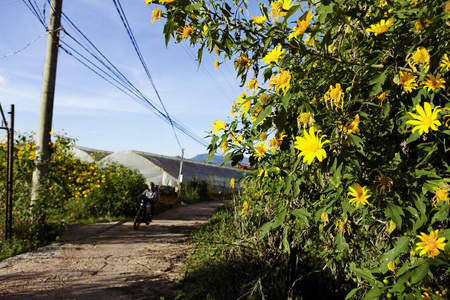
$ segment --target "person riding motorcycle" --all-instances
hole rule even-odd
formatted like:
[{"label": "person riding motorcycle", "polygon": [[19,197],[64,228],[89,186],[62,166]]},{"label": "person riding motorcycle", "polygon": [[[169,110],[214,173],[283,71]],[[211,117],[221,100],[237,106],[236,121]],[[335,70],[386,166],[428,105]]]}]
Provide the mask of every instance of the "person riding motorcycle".
[{"label": "person riding motorcycle", "polygon": [[155,188],[155,184],[152,182],[150,182],[147,189],[140,195],[140,199],[144,200],[143,201],[146,206],[146,217],[145,217],[147,226],[150,222],[152,222],[152,216],[154,216],[156,206],[156,202],[157,202],[159,197],[157,189]]}]

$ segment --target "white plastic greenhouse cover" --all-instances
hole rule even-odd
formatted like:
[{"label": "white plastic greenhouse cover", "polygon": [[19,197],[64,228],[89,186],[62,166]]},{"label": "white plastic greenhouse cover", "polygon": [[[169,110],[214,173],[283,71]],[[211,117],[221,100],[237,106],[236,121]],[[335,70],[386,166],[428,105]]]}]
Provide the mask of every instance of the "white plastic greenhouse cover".
[{"label": "white plastic greenhouse cover", "polygon": [[[177,180],[179,174],[180,162],[180,158],[163,156],[144,152],[129,150],[109,154],[109,155],[99,161],[102,164],[113,162],[119,163],[131,169],[139,171],[145,178],[147,183],[153,182],[157,185],[162,185],[176,187],[178,183]],[[231,178],[239,179],[243,175],[241,171],[228,167],[213,165],[205,165],[205,163],[196,162],[188,160],[183,160],[183,180],[186,182],[196,179],[202,181],[207,181],[215,185],[225,187],[229,187]]]},{"label": "white plastic greenhouse cover", "polygon": [[101,160],[100,161],[101,164],[112,162],[119,163],[129,168],[134,170],[138,170],[146,179],[146,183],[153,182],[157,185],[177,186],[177,180],[169,174],[162,168],[156,165],[146,158],[131,150],[127,150],[110,154]]},{"label": "white plastic greenhouse cover", "polygon": [[86,152],[79,148],[75,147],[71,149],[68,151],[82,162],[92,163],[95,161],[93,157]]}]

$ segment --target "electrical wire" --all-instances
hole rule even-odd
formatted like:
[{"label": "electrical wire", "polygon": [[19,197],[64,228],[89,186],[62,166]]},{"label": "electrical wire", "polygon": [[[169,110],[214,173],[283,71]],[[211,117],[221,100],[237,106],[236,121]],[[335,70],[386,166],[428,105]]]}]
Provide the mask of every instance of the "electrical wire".
[{"label": "electrical wire", "polygon": [[[231,100],[223,89],[215,79],[209,72],[207,69],[205,69],[203,65],[200,65],[200,69],[205,75],[205,76],[209,78],[213,84],[219,91],[223,96],[224,98],[222,99],[226,99],[228,100],[227,103],[230,104],[232,103],[232,100]],[[186,53],[192,60],[196,61],[195,55],[190,47],[186,45],[183,43],[181,43],[183,49]]]},{"label": "electrical wire", "polygon": [[180,149],[183,149],[181,145],[175,130],[174,125],[166,108],[153,81],[152,77],[146,64],[133,33],[127,19],[119,0],[113,0],[114,3],[120,17],[130,39],[136,52],[141,63],[144,69],[161,104],[161,105],[165,112],[172,128],[177,142]]},{"label": "electrical wire", "polygon": [[[127,78],[87,37],[67,16],[64,12],[62,14],[64,22],[68,22],[69,26],[73,28],[77,35],[81,36],[83,41],[88,43],[88,46],[84,46],[81,42],[63,28],[62,31],[79,46],[96,60],[101,66],[89,59],[60,38],[60,47],[64,52],[75,59],[95,74],[121,91],[125,94],[156,114],[162,120],[170,124],[191,139],[205,147],[209,146],[203,139],[197,136],[194,132],[172,117],[167,113],[163,113],[160,108],[134,86]],[[38,12],[37,3],[33,0],[35,4],[28,0],[22,0],[43,26],[47,29],[45,22],[42,17]],[[90,50],[86,47],[92,47]]]},{"label": "electrical wire", "polygon": [[18,50],[7,54],[2,56],[0,56],[0,59],[3,59],[7,57],[15,55],[19,53],[27,48],[41,38],[46,35],[48,34],[46,33],[44,33],[36,38],[30,42],[24,47]]},{"label": "electrical wire", "polygon": [[39,13],[39,9],[35,1],[33,2],[36,4],[34,4],[29,0],[23,0],[24,3],[43,26],[47,29],[47,24],[46,26],[45,20],[41,14]]}]

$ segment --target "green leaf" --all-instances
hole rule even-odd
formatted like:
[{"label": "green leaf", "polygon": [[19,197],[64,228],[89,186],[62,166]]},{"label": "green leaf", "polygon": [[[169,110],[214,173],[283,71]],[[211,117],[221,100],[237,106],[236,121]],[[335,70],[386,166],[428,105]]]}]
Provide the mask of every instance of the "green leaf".
[{"label": "green leaf", "polygon": [[319,15],[319,21],[322,23],[326,22],[327,18],[327,15],[333,13],[333,5],[322,5],[318,7],[316,11]]},{"label": "green leaf", "polygon": [[348,136],[349,142],[351,145],[358,148],[358,147],[362,147],[363,143],[362,139],[358,136],[354,134],[349,134]]},{"label": "green leaf", "polygon": [[291,97],[291,95],[289,94],[285,95],[281,98],[281,100],[282,104],[285,110],[288,110]]},{"label": "green leaf", "polygon": [[398,229],[401,229],[402,223],[402,217],[400,216],[405,216],[403,209],[401,207],[391,203],[388,203],[386,208],[385,211],[387,218],[393,220],[396,225]]},{"label": "green leaf", "polygon": [[292,216],[293,214],[297,219],[303,223],[308,224],[308,217],[312,216],[311,215],[306,209],[302,208],[303,209],[297,209],[292,212]]},{"label": "green leaf", "polygon": [[449,215],[450,206],[445,203],[441,206],[438,212],[434,215],[432,219],[431,224],[433,224],[437,221],[442,221],[440,222],[447,220],[447,219]]},{"label": "green leaf", "polygon": [[339,251],[343,251],[345,248],[346,242],[344,237],[340,235],[337,235],[335,238],[335,243]]},{"label": "green leaf", "polygon": [[256,126],[260,124],[261,121],[269,115],[272,111],[272,107],[269,105],[260,112],[257,117],[254,123],[253,124],[252,129]]},{"label": "green leaf", "polygon": [[372,92],[376,95],[380,93],[382,89],[382,85],[383,85],[386,79],[386,73],[388,69],[386,68],[383,72],[379,74],[370,81],[369,84],[373,85],[374,83],[374,86],[372,90]]},{"label": "green leaf", "polygon": [[198,65],[198,69],[200,69],[201,62],[202,60],[202,58],[204,46],[203,44],[202,46],[198,51],[197,55]]},{"label": "green leaf", "polygon": [[355,288],[348,293],[345,299],[346,300],[350,299],[355,295],[357,291],[358,291],[363,287],[359,287]]},{"label": "green leaf", "polygon": [[417,209],[422,215],[426,215],[426,205],[423,200],[423,197],[421,196],[417,196],[419,197],[415,197],[414,202]]},{"label": "green leaf", "polygon": [[384,272],[388,271],[388,267],[387,266],[389,262],[393,262],[397,257],[403,253],[406,253],[409,249],[409,244],[410,238],[411,237],[405,236],[399,238],[395,244],[394,248],[393,248],[388,252],[383,255],[381,259],[382,264],[380,268],[381,272],[385,273]]},{"label": "green leaf", "polygon": [[286,215],[286,208],[284,208],[277,214],[276,218],[262,225],[260,229],[261,238],[265,237],[270,231],[279,227],[283,224],[284,219]]},{"label": "green leaf", "polygon": [[289,19],[289,17],[293,15],[296,11],[297,12],[300,7],[300,5],[295,5],[293,6],[292,6],[286,14],[284,18],[285,18],[285,20]]},{"label": "green leaf", "polygon": [[411,134],[408,138],[406,142],[406,144],[408,144],[415,141],[419,138],[420,138],[420,135],[416,132],[415,132]]},{"label": "green leaf", "polygon": [[363,279],[367,282],[374,286],[376,285],[376,279],[369,269],[365,268],[363,268],[361,269],[356,267],[354,263],[351,263],[350,266],[350,271],[351,271],[357,275],[357,276],[362,278]]},{"label": "green leaf", "polygon": [[421,281],[427,275],[429,268],[429,263],[425,261],[422,264],[412,271],[411,278],[411,283],[414,284]]},{"label": "green leaf", "polygon": [[381,288],[377,287],[373,287],[364,297],[365,300],[373,299],[377,299],[377,300],[381,297],[379,297],[387,288],[388,287],[383,287]]}]

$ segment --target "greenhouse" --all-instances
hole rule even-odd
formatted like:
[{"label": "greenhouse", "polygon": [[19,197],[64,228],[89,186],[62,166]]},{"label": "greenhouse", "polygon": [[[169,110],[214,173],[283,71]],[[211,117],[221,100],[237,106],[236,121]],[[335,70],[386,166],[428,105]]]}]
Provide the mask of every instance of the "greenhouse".
[{"label": "greenhouse", "polygon": [[100,150],[89,148],[78,146],[76,146],[69,150],[74,156],[84,162],[90,163],[96,161],[101,161],[99,160],[114,152]]},{"label": "greenhouse", "polygon": [[[153,182],[158,185],[177,187],[180,168],[181,157],[170,157],[138,151],[128,150],[110,154],[101,160],[101,162],[116,162],[133,169],[137,169],[145,177],[147,182]],[[206,181],[210,183],[215,187],[229,187],[231,178],[239,179],[243,174],[238,170],[228,167],[213,165],[207,165],[204,163],[183,159],[182,168],[183,182],[187,182],[195,179],[201,181]]]},{"label": "greenhouse", "polygon": [[[113,153],[111,152],[77,146],[72,149],[73,155],[82,161],[91,162],[95,160],[102,164],[107,164],[112,162],[121,164],[131,169],[138,170],[145,178],[147,182],[153,182],[157,185],[166,186],[177,187],[181,161],[181,157],[171,157],[139,151],[127,150]],[[182,182],[188,182],[193,180],[206,181],[216,188],[226,188],[230,187],[230,181],[233,177],[236,180],[243,176],[242,171],[229,167],[210,164],[184,159],[182,165]]]}]

